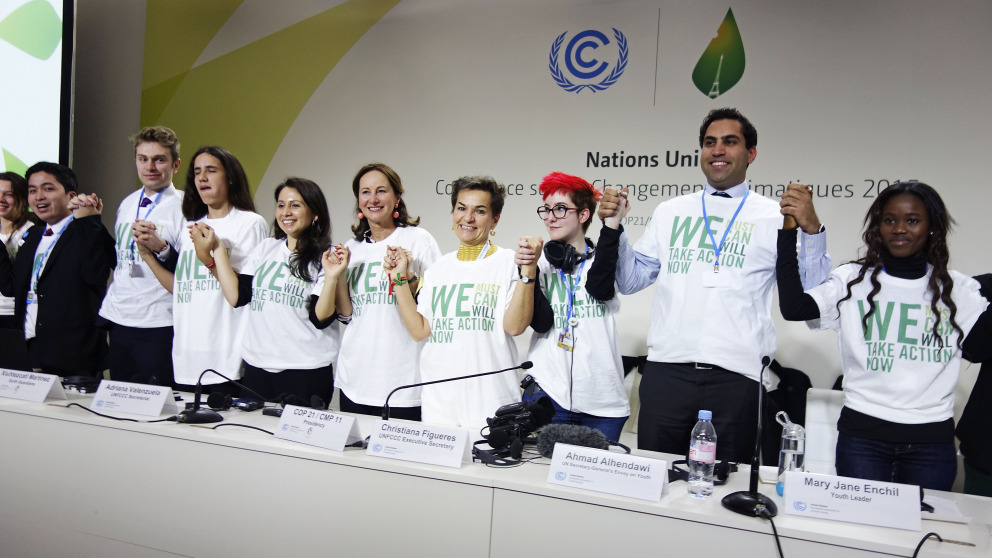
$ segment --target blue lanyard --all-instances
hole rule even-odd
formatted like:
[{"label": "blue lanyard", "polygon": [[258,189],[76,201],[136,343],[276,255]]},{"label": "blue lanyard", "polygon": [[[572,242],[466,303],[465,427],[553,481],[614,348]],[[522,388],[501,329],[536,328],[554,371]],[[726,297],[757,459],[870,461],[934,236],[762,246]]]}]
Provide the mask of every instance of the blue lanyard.
[{"label": "blue lanyard", "polygon": [[[71,216],[64,226],[55,235],[55,237],[44,253],[41,259],[37,261],[36,267],[32,273],[30,289],[29,293],[36,293],[39,280],[46,261],[51,251],[63,232],[74,219],[74,216]],[[30,295],[27,302],[32,303],[33,301]]]},{"label": "blue lanyard", "polygon": [[711,229],[709,223],[707,214],[705,201],[707,194],[702,194],[702,208],[705,226],[711,242],[714,247],[715,254],[714,267],[714,273],[719,272],[720,253],[727,236],[740,212],[751,190],[747,190],[737,209],[726,227],[719,246],[717,246]]},{"label": "blue lanyard", "polygon": [[[151,212],[157,204],[165,189],[164,188],[158,192],[158,193],[148,208],[144,217],[143,220],[147,220],[147,219]],[[135,219],[138,220],[140,216],[141,202],[145,199],[144,192],[144,188],[140,189],[139,201],[136,210],[136,215]],[[135,247],[135,243],[133,235],[133,224],[132,226],[132,238],[129,249],[132,254],[132,259],[137,260],[137,254],[134,253]]]},{"label": "blue lanyard", "polygon": [[575,275],[575,279],[573,284],[569,286],[564,273],[561,269],[557,269],[563,283],[566,288],[568,293],[566,317],[563,328],[563,332],[567,333],[571,324],[573,309],[573,303],[575,295],[578,291],[581,278],[582,271],[587,260],[583,260],[580,265]]}]

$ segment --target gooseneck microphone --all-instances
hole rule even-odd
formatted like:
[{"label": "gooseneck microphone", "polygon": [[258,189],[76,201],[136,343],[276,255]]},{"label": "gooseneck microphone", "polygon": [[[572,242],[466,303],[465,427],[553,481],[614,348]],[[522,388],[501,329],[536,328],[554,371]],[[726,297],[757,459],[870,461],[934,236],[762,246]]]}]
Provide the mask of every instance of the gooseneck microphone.
[{"label": "gooseneck microphone", "polygon": [[206,369],[201,373],[195,386],[193,407],[180,412],[177,416],[177,422],[192,424],[203,424],[223,421],[223,417],[217,412],[209,408],[201,407],[202,391],[202,380],[205,374],[212,373],[230,382],[244,390],[249,392],[262,401],[270,400],[255,391],[213,369]]},{"label": "gooseneck microphone", "polygon": [[519,369],[527,370],[533,367],[532,361],[525,361],[519,365],[499,370],[479,373],[470,375],[447,378],[443,379],[400,386],[394,389],[389,393],[383,406],[382,419],[389,420],[389,400],[392,395],[398,391],[411,388],[425,386],[440,383],[469,379],[506,372]]},{"label": "gooseneck microphone", "polygon": [[724,497],[721,502],[725,508],[740,514],[756,517],[773,517],[777,515],[777,507],[772,500],[758,492],[758,488],[760,461],[760,447],[762,434],[763,412],[763,373],[771,361],[771,357],[766,356],[762,357],[762,366],[759,376],[757,434],[754,454],[751,465],[749,490],[731,493]]}]

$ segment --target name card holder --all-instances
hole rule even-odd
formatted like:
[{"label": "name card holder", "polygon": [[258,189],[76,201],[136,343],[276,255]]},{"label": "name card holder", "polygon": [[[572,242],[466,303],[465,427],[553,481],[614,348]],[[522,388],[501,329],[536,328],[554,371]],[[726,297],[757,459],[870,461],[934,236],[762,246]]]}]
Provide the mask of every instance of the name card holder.
[{"label": "name card holder", "polygon": [[67,396],[57,375],[5,369],[0,369],[0,397],[16,399],[40,403],[48,399],[66,400]]},{"label": "name card holder", "polygon": [[668,492],[668,461],[602,450],[557,443],[554,448],[547,483],[560,485],[657,502]]},{"label": "name card holder", "polygon": [[861,524],[921,531],[920,491],[918,486],[793,471],[785,474],[784,501],[784,511],[788,514]]},{"label": "name card holder", "polygon": [[115,412],[157,417],[163,414],[177,414],[178,410],[171,387],[107,380],[102,380],[89,406],[91,410],[102,412]]},{"label": "name card holder", "polygon": [[336,413],[331,411],[286,405],[283,410],[279,423],[275,432],[277,438],[340,452],[349,444],[361,439],[359,428],[354,416]]},{"label": "name card holder", "polygon": [[388,421],[380,420],[376,422],[370,437],[367,454],[373,456],[456,468],[460,468],[464,462],[470,459],[468,440],[468,430],[397,420]]}]

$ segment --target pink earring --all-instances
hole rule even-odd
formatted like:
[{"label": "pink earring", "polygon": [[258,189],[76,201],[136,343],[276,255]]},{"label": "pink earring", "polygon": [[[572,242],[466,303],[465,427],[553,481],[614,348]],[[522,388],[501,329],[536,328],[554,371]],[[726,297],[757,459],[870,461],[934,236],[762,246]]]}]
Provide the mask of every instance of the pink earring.
[{"label": "pink earring", "polygon": [[392,216],[394,219],[399,218],[399,214],[397,210],[398,208],[398,201],[395,205],[394,203],[394,211],[392,214]]},{"label": "pink earring", "polygon": [[363,213],[362,212],[358,212],[357,217],[360,220],[364,219],[365,217]]}]

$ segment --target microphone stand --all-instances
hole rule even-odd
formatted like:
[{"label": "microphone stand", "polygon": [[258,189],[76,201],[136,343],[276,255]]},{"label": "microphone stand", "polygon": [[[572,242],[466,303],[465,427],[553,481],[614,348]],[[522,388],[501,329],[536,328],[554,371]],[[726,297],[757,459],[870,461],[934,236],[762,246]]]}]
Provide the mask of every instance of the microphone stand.
[{"label": "microphone stand", "polygon": [[773,517],[777,515],[777,506],[772,500],[758,492],[758,488],[760,461],[760,447],[762,434],[763,412],[763,374],[771,359],[767,356],[762,359],[762,366],[759,378],[758,411],[757,436],[755,444],[755,450],[751,465],[749,490],[731,493],[724,497],[721,502],[725,508],[740,514],[756,517]]},{"label": "microphone stand", "polygon": [[202,381],[203,376],[209,372],[221,377],[228,381],[258,397],[262,401],[270,400],[257,392],[222,374],[213,369],[206,369],[201,374],[195,387],[193,408],[182,411],[177,416],[177,422],[192,424],[201,424],[219,422],[223,421],[223,416],[219,413],[207,407],[201,407]]},{"label": "microphone stand", "polygon": [[419,387],[458,380],[470,379],[484,376],[497,374],[513,370],[520,369],[526,370],[533,367],[532,361],[525,361],[519,365],[499,370],[479,373],[470,375],[454,377],[426,382],[412,384],[397,387],[388,394],[382,410],[382,420],[389,420],[389,399],[397,391],[410,388]]}]

